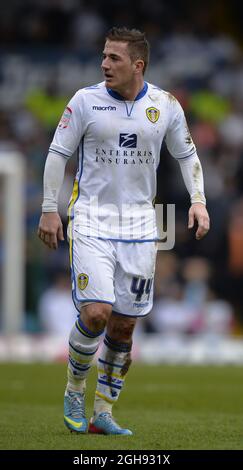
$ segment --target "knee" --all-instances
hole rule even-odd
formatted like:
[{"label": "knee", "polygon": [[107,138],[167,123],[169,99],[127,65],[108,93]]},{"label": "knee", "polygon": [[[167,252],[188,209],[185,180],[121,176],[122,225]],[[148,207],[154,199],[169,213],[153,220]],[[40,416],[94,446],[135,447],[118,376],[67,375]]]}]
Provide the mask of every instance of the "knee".
[{"label": "knee", "polygon": [[112,309],[111,305],[107,304],[98,303],[94,303],[82,308],[81,315],[81,319],[90,330],[95,333],[104,330],[112,310]]}]

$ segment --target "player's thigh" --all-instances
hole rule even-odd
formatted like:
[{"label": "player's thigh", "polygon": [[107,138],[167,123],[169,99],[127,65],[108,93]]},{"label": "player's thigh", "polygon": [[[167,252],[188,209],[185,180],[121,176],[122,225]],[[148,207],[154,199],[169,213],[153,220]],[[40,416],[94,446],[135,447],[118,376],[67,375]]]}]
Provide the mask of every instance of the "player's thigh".
[{"label": "player's thigh", "polygon": [[156,242],[148,242],[146,243],[119,243],[118,254],[119,263],[115,272],[115,294],[116,300],[113,309],[119,313],[130,316],[144,316],[152,309],[153,301],[153,290],[155,265],[157,249]]},{"label": "player's thigh", "polygon": [[114,278],[115,264],[116,262],[114,248],[111,242],[92,238],[80,235],[77,239],[73,240],[72,245],[71,261],[72,281],[72,288],[73,298],[75,305],[79,310],[84,305],[93,302],[98,302],[111,304],[115,301],[114,288]]}]

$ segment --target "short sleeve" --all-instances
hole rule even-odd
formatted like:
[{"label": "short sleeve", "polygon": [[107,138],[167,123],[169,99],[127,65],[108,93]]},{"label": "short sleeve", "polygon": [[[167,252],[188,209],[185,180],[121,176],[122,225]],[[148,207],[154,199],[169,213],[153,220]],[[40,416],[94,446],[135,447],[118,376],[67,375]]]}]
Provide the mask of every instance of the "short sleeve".
[{"label": "short sleeve", "polygon": [[169,151],[174,158],[179,159],[188,157],[192,155],[196,152],[196,148],[192,139],[186,120],[183,109],[177,100],[172,95],[168,94],[169,95],[168,99],[170,100],[169,106],[170,110],[170,118],[168,127],[165,139],[166,144]]},{"label": "short sleeve", "polygon": [[68,158],[74,153],[79,145],[82,138],[84,132],[83,117],[83,102],[81,90],[79,90],[72,98],[65,109],[58,125],[55,132],[53,140],[50,146],[49,151],[62,155]]}]

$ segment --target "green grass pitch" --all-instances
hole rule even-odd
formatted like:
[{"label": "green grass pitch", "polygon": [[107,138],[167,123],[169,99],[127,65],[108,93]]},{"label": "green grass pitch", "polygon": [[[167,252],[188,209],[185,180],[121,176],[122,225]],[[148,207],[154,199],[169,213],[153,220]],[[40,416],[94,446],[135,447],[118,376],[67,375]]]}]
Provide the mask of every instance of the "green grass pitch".
[{"label": "green grass pitch", "polygon": [[[243,449],[243,376],[242,367],[234,366],[153,366],[138,364],[133,365],[127,377],[125,387],[114,410],[114,416],[121,425],[131,428],[135,434],[131,437],[118,436],[82,435],[71,434],[63,425],[63,395],[66,373],[66,364],[0,364],[0,414],[1,418],[0,435],[0,449],[50,449],[97,450],[106,449],[123,450],[132,449],[136,450],[219,449]],[[96,371],[94,366],[89,377],[87,391],[87,415],[91,416],[96,380]]]}]

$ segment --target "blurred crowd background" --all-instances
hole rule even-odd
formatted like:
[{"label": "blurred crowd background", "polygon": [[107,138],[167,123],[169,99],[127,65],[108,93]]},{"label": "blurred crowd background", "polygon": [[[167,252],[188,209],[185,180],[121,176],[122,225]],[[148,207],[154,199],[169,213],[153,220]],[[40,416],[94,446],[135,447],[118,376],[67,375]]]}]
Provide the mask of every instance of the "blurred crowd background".
[{"label": "blurred crowd background", "polygon": [[[114,25],[119,26],[136,27],[146,32],[151,45],[151,62],[145,78],[175,95],[182,105],[204,170],[207,204],[211,219],[211,231],[203,241],[196,241],[194,232],[187,229],[188,196],[177,164],[163,146],[161,153],[161,163],[158,170],[158,203],[176,203],[176,242],[173,251],[158,253],[155,289],[155,306],[152,314],[141,323],[141,329],[147,332],[160,332],[175,331],[187,334],[209,331],[225,334],[241,335],[243,328],[243,56],[242,9],[237,1],[209,1],[115,0],[9,0],[1,5],[0,28],[0,151],[17,149],[24,155],[26,166],[26,264],[25,331],[32,332],[48,331],[61,334],[70,328],[76,315],[70,295],[68,248],[67,243],[62,243],[57,252],[51,252],[42,245],[36,234],[41,209],[43,169],[49,145],[64,107],[76,90],[102,80],[100,67],[104,37],[108,29]],[[65,180],[60,197],[60,210],[65,226],[67,222],[67,204],[71,193],[76,161],[75,155],[68,163]],[[0,264],[3,258],[4,245],[0,241]],[[0,236],[4,222],[1,210],[0,215]],[[0,189],[0,208],[4,192]]]}]

